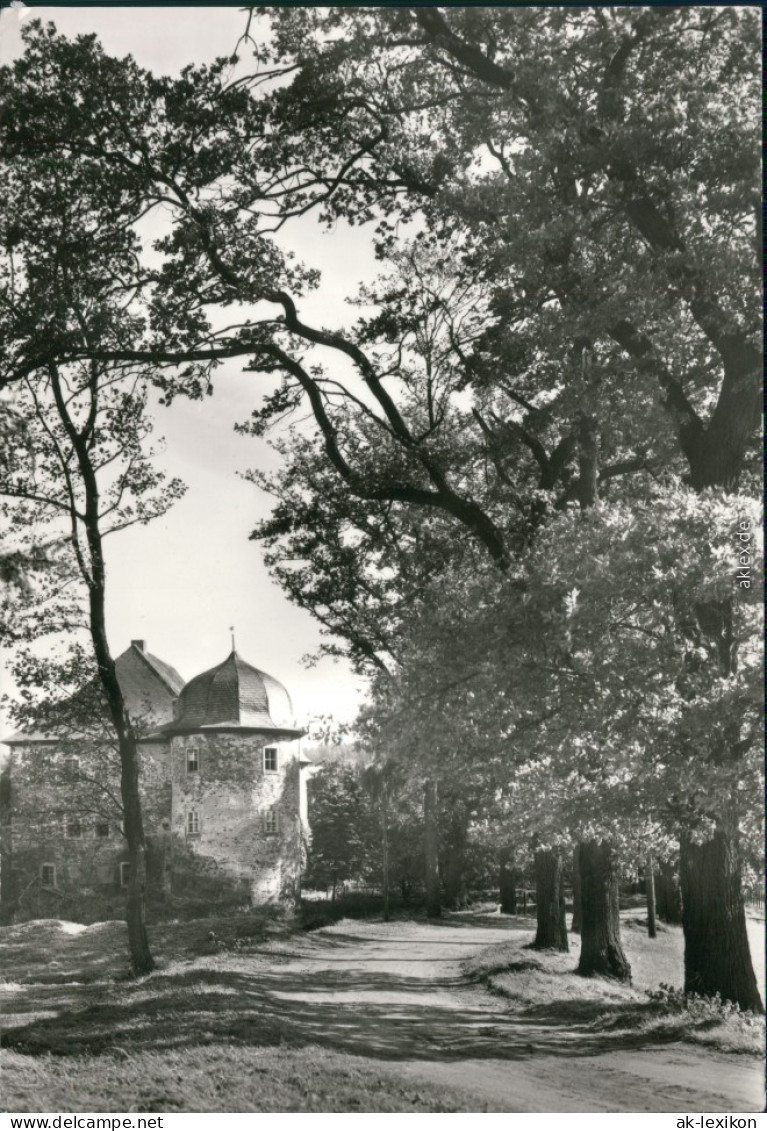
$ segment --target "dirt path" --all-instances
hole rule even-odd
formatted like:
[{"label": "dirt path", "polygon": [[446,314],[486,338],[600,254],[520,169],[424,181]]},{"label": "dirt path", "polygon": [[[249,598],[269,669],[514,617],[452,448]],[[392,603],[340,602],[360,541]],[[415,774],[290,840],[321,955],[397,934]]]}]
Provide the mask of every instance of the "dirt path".
[{"label": "dirt path", "polygon": [[531,1020],[479,986],[468,984],[461,974],[461,959],[509,937],[501,925],[445,924],[391,923],[343,923],[274,952],[274,981],[266,990],[276,1009],[301,1028],[303,1037],[397,1065],[397,1072],[458,1088],[507,1112],[688,1112],[749,1112],[763,1109],[763,1086],[760,1065],[750,1058],[724,1055],[677,1044],[651,1047],[639,1038],[635,1047],[610,1048],[609,1037],[567,1024]]}]

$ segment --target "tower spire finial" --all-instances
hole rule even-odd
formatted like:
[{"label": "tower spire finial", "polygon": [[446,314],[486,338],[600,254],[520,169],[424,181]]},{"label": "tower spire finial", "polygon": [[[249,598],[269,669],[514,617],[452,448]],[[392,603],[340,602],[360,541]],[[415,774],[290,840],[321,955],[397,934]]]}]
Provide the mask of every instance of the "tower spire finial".
[{"label": "tower spire finial", "polygon": [[233,654],[236,650],[234,630],[234,626],[229,626],[231,635],[231,644]]}]

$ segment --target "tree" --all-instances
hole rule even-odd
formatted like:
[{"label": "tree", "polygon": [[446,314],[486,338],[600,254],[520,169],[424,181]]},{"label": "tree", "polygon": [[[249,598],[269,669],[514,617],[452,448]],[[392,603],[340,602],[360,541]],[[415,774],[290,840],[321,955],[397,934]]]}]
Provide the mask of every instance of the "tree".
[{"label": "tree", "polygon": [[[739,668],[725,681],[713,677],[704,646],[690,637],[690,614],[702,604],[732,592],[737,571],[732,534],[739,528],[730,497],[675,489],[658,490],[644,507],[618,501],[591,511],[564,514],[540,533],[524,565],[523,600],[510,603],[507,578],[458,572],[440,579],[399,645],[397,724],[412,746],[436,744],[431,729],[437,703],[449,687],[450,711],[440,710],[436,751],[467,749],[486,774],[492,765],[508,799],[509,820],[519,841],[537,834],[544,848],[554,850],[577,838],[597,857],[593,871],[603,871],[602,897],[612,904],[594,912],[595,893],[588,890],[594,926],[585,924],[584,955],[593,942],[604,968],[622,977],[628,972],[617,942],[616,861],[627,868],[651,849],[662,859],[671,859],[671,839],[689,834],[701,844],[723,814],[737,820],[740,840],[759,842],[759,609],[749,589],[736,604],[733,632],[744,654]],[[739,985],[731,978],[728,995],[748,1008],[759,1007],[755,981]],[[755,530],[756,508],[741,501],[742,521]],[[540,940],[556,938],[544,922]],[[382,681],[382,695],[391,695],[391,681]]]},{"label": "tree", "polygon": [[[103,351],[55,340],[56,355],[188,367],[167,383],[199,394],[217,359],[240,355],[257,371],[284,374],[285,385],[267,406],[266,419],[306,400],[314,413],[325,459],[355,501],[409,506],[467,534],[503,573],[539,527],[572,499],[585,508],[617,489],[642,503],[655,476],[733,492],[751,456],[758,417],[758,296],[754,242],[756,187],[756,26],[752,12],[733,9],[572,10],[476,9],[339,11],[271,10],[275,37],[252,81],[225,85],[224,66],[186,74],[180,83],[151,83],[130,66],[105,60],[91,45],[39,40],[29,56],[82,77],[86,105],[43,89],[26,62],[11,93],[10,137],[16,147],[86,152],[106,176],[120,171],[152,201],[167,201],[173,214],[153,297],[153,333],[138,335],[130,347]],[[269,235],[312,207],[331,219],[378,223],[379,252],[402,263],[398,222],[420,218],[422,250],[408,261],[467,278],[483,332],[456,316],[467,300],[434,287],[384,288],[375,296],[379,312],[345,333],[307,325],[298,312],[294,288],[311,283],[311,273],[286,268]],[[694,609],[687,634],[714,641],[718,675],[730,646],[731,607]],[[433,336],[422,331],[446,311],[436,338],[451,411],[435,413],[428,367],[435,354]],[[94,136],[92,106],[105,72],[121,80]],[[237,306],[243,321],[214,334],[204,312],[212,306]],[[715,868],[706,872],[726,907],[733,885]],[[15,357],[7,379],[16,379],[28,360]],[[323,355],[333,376],[316,366]]]},{"label": "tree", "polygon": [[[35,436],[34,461],[15,466],[0,482],[3,509],[15,539],[24,538],[27,532],[47,525],[60,535],[63,520],[69,527],[66,563],[70,587],[74,581],[86,597],[60,600],[60,570],[22,598],[5,600],[6,612],[13,603],[16,611],[3,635],[18,644],[48,635],[86,630],[90,637],[101,695],[119,751],[121,807],[130,863],[127,914],[132,966],[137,973],[153,968],[145,928],[146,851],[139,788],[140,764],[135,723],[127,714],[106,634],[106,578],[103,547],[104,538],[136,522],[146,523],[166,510],[183,490],[176,480],[166,484],[140,448],[145,425],[146,380],[118,377],[96,365],[64,373],[54,366],[46,374],[27,378],[18,396]],[[61,677],[49,674],[38,689],[49,697]],[[59,715],[71,716],[73,705],[56,704]],[[21,669],[28,663],[23,651],[18,655]],[[83,707],[84,688],[76,705]],[[93,707],[94,724],[101,714]]]},{"label": "tree", "polygon": [[88,632],[103,700],[120,755],[120,794],[130,865],[127,916],[132,965],[137,974],[152,969],[145,922],[146,851],[139,788],[139,759],[135,727],[126,710],[106,632],[106,577],[103,540],[111,534],[164,513],[183,489],[177,481],[166,482],[153,465],[145,441],[151,428],[147,418],[150,373],[146,366],[98,361],[59,362],[54,342],[89,351],[119,347],[135,335],[141,322],[124,305],[136,287],[124,278],[131,273],[136,254],[136,200],[125,185],[103,182],[83,158],[56,165],[17,159],[1,168],[7,206],[2,231],[2,308],[0,332],[12,363],[23,352],[27,358],[24,375],[13,383],[14,409],[24,418],[29,443],[3,462],[0,485],[9,543],[28,553],[31,532],[47,529],[67,547],[55,577],[39,577],[32,593],[7,597],[6,612],[14,605],[14,618],[5,620],[4,638],[17,643],[59,633]]},{"label": "tree", "polygon": [[378,855],[373,835],[378,826],[368,797],[363,789],[358,768],[342,763],[326,762],[310,780],[308,793],[311,833],[306,879],[307,883],[316,887],[330,887],[334,903],[338,887],[345,882],[367,878]]},{"label": "tree", "polygon": [[[735,59],[748,41],[750,16],[692,21],[684,13],[673,38],[668,31],[679,16],[665,11],[607,19],[600,11],[572,21],[555,12],[546,36],[536,40],[529,20],[505,12],[493,17],[419,10],[356,20],[340,13],[332,21],[335,34],[326,41],[319,23],[309,49],[295,35],[295,16],[278,15],[277,56],[300,65],[301,78],[275,100],[278,113],[303,101],[309,88],[324,126],[331,129],[333,112],[357,99],[358,114],[340,114],[333,161],[375,121],[379,130],[333,202],[324,207],[348,215],[370,213],[374,187],[393,201],[406,194],[405,211],[415,197],[438,232],[463,224],[473,234],[493,216],[493,233],[513,218],[529,221],[522,228],[527,260],[521,276],[519,247],[503,235],[490,248],[516,290],[511,312],[525,328],[515,343],[517,351],[554,305],[561,324],[548,342],[569,341],[582,366],[569,421],[569,445],[577,453],[579,476],[565,491],[586,506],[594,502],[601,477],[597,439],[607,433],[611,348],[618,345],[639,378],[657,381],[693,488],[735,487],[756,423],[759,371],[753,247],[755,192],[753,79],[736,115],[727,116],[727,151],[713,147],[710,160],[688,180],[687,150],[719,100],[725,84],[738,81]],[[417,128],[410,137],[398,125],[439,101],[440,121],[428,166],[415,164],[426,148]],[[698,632],[717,638],[721,656],[729,650],[731,609],[726,606],[697,610]],[[470,177],[465,139],[469,121],[497,163],[498,174]],[[707,420],[674,371],[681,368],[718,391]],[[672,86],[679,96],[678,109],[662,122],[646,109]],[[539,461],[543,478],[551,475],[555,462],[528,427],[522,438]],[[644,439],[615,467],[622,474],[648,465]],[[720,884],[716,905],[726,908],[731,888],[725,871],[705,870],[707,881]],[[680,317],[676,334],[665,335],[666,358],[659,351],[664,319],[659,302]],[[635,246],[610,236],[610,213],[639,238]],[[559,31],[560,84],[552,81],[549,51]],[[612,296],[625,293],[627,270],[633,274],[632,311]],[[500,136],[521,137],[514,153],[492,138],[495,122]],[[627,423],[610,413],[609,426],[620,435]],[[637,306],[644,322],[658,327],[650,337],[637,323]],[[728,185],[737,184],[737,202],[725,203]],[[539,307],[532,315],[525,294],[533,290]],[[505,190],[508,212],[499,207],[498,181]],[[376,69],[386,71],[386,84],[375,81]],[[701,228],[700,198],[709,217]],[[324,85],[329,99],[317,99],[317,88]],[[740,158],[728,166],[732,143]],[[698,34],[706,49],[689,46]],[[688,964],[688,981],[699,977]],[[522,365],[530,372],[529,348]],[[594,310],[594,294],[605,297]]]}]

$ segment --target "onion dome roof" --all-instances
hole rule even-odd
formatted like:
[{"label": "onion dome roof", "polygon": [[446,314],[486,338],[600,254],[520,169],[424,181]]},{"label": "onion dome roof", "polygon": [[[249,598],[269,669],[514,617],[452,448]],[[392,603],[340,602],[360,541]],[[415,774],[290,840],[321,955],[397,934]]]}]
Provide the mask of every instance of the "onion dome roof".
[{"label": "onion dome roof", "polygon": [[274,731],[297,736],[304,732],[295,728],[291,699],[285,687],[275,679],[245,661],[233,650],[224,662],[196,676],[184,686],[174,706],[174,720],[160,728],[165,733],[189,732],[209,729]]}]

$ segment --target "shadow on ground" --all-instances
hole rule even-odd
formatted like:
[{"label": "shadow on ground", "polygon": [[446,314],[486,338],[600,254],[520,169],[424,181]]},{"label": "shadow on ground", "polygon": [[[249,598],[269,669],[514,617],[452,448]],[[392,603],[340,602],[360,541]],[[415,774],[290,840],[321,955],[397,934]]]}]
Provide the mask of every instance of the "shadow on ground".
[{"label": "shadow on ground", "polygon": [[[295,971],[270,968],[258,971],[194,969],[156,975],[134,984],[79,987],[27,988],[13,1016],[7,1016],[2,1045],[24,1053],[64,1055],[181,1048],[188,1045],[302,1046],[313,1045],[386,1060],[447,1060],[467,1058],[522,1059],[538,1054],[584,1056],[619,1048],[644,1048],[659,1044],[659,1037],[611,1031],[610,1017],[626,1006],[566,1001],[510,1012],[495,1010],[492,998],[458,980],[425,980],[417,976],[344,970],[340,976],[331,970]],[[674,1031],[663,1033],[663,1042],[678,1039]]]}]

